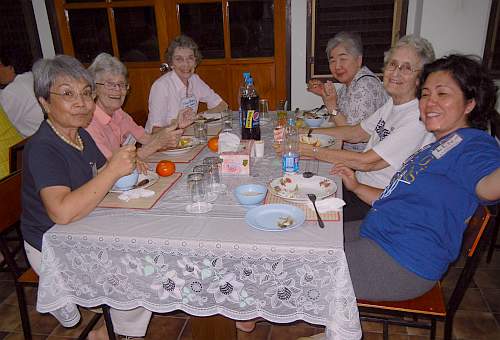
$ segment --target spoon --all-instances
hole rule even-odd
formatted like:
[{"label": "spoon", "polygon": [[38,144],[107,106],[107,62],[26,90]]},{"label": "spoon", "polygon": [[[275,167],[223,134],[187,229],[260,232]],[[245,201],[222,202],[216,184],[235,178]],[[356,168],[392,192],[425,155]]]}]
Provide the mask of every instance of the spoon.
[{"label": "spoon", "polygon": [[316,195],[311,193],[312,194],[307,194],[308,198],[309,198],[313,205],[317,216],[318,222],[320,228],[324,228],[324,223],[318,211],[315,203],[317,198]]}]

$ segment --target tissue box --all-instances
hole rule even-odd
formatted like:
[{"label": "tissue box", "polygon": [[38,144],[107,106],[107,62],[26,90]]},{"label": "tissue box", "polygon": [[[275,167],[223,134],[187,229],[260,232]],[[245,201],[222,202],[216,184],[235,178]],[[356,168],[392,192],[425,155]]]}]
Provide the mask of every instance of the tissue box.
[{"label": "tissue box", "polygon": [[250,175],[250,169],[251,153],[253,144],[253,140],[242,140],[238,149],[238,151],[230,152],[222,152],[219,156],[223,160],[221,174],[238,175]]}]

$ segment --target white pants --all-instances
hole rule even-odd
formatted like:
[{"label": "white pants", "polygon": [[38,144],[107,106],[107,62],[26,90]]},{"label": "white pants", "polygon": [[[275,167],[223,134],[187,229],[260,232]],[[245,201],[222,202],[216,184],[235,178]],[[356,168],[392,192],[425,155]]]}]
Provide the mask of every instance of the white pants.
[{"label": "white pants", "polygon": [[[134,337],[144,337],[152,314],[150,310],[140,307],[130,310],[118,310],[111,308],[110,311],[115,333],[122,335]],[[81,317],[78,309],[75,304],[67,304],[67,305],[50,313],[65,327],[73,327],[78,323]],[[40,272],[42,255],[40,251],[30,245],[24,241],[24,245],[28,259],[32,267],[37,274]]]}]

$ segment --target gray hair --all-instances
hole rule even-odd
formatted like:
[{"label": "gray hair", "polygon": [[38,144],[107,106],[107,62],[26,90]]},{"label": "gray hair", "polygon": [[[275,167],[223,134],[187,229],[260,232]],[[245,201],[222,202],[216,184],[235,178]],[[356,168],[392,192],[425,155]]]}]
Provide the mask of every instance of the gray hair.
[{"label": "gray hair", "polygon": [[58,55],[51,59],[47,58],[38,60],[33,66],[32,70],[34,79],[34,92],[37,99],[41,97],[48,101],[50,94],[50,89],[58,77],[69,77],[78,80],[84,80],[89,84],[94,92],[95,90],[95,84],[92,76],[83,66],[78,60],[73,57],[65,55]]},{"label": "gray hair", "polygon": [[88,68],[88,70],[92,75],[96,81],[101,80],[101,76],[105,73],[110,73],[113,75],[122,75],[126,79],[128,79],[128,72],[126,67],[120,60],[113,56],[105,52],[99,54]]},{"label": "gray hair", "polygon": [[347,51],[349,53],[355,57],[363,56],[363,47],[361,38],[358,33],[346,31],[338,32],[334,37],[329,40],[327,44],[326,49],[327,58],[330,58],[330,52],[339,45],[343,45]]},{"label": "gray hair", "polygon": [[167,63],[171,65],[174,52],[176,48],[188,48],[192,50],[194,54],[196,63],[197,66],[201,62],[202,56],[198,46],[193,39],[185,35],[180,35],[176,37],[170,44],[165,52],[164,57]]},{"label": "gray hair", "polygon": [[386,65],[396,49],[403,47],[412,47],[415,51],[420,60],[421,65],[418,66],[421,68],[425,65],[435,60],[435,53],[432,45],[427,39],[413,35],[406,35],[399,40],[389,51],[385,52],[384,57],[384,65]]}]

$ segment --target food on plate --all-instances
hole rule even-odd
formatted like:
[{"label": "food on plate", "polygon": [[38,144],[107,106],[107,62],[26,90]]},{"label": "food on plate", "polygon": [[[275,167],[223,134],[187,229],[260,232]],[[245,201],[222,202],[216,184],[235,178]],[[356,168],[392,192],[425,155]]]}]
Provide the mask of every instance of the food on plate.
[{"label": "food on plate", "polygon": [[159,176],[166,177],[171,175],[176,172],[174,171],[176,170],[175,163],[169,160],[163,160],[159,161],[156,167],[156,172]]},{"label": "food on plate", "polygon": [[294,222],[293,218],[290,216],[281,216],[278,218],[277,225],[280,228],[285,228],[291,226]]},{"label": "food on plate", "polygon": [[181,137],[178,143],[178,148],[183,148],[187,147],[191,145],[191,141],[192,141],[191,137]]},{"label": "food on plate", "polygon": [[218,150],[218,137],[213,137],[209,139],[207,144],[209,149],[214,152],[217,152]]},{"label": "food on plate", "polygon": [[321,142],[320,142],[319,138],[314,136],[300,135],[299,139],[301,143],[306,144],[312,145],[317,147],[321,146]]}]

